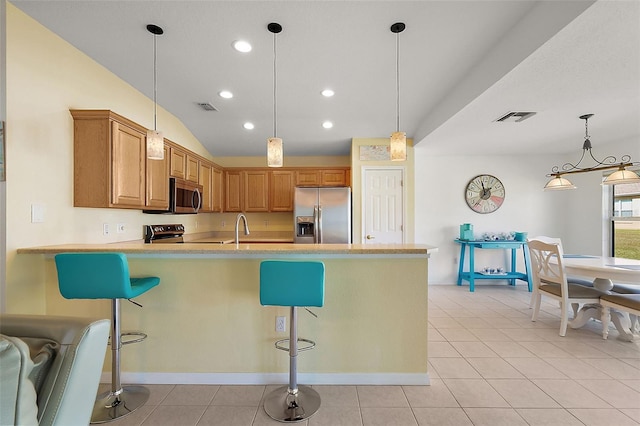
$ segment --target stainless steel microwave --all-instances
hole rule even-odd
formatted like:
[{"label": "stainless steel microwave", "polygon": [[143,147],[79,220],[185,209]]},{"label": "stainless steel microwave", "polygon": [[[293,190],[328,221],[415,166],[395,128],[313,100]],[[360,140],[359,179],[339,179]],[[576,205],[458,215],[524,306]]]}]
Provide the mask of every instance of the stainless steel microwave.
[{"label": "stainless steel microwave", "polygon": [[143,213],[156,214],[196,214],[200,209],[202,205],[202,193],[203,189],[201,185],[196,184],[176,178],[170,178],[169,183],[169,206],[168,210],[143,210]]}]

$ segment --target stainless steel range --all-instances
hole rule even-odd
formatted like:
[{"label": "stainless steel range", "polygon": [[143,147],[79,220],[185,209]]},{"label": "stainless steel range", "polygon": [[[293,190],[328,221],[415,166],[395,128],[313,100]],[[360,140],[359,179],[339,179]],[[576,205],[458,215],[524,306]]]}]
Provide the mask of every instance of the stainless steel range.
[{"label": "stainless steel range", "polygon": [[161,225],[144,225],[144,239],[145,243],[183,243],[184,226],[181,224],[165,224]]}]

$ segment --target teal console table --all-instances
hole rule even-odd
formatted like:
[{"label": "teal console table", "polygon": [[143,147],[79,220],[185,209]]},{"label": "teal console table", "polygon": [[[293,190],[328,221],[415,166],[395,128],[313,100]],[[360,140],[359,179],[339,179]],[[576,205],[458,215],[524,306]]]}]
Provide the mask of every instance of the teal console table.
[{"label": "teal console table", "polygon": [[[527,242],[525,241],[504,240],[492,241],[471,241],[455,239],[455,242],[461,245],[457,283],[460,286],[463,280],[468,280],[470,287],[470,292],[475,292],[475,279],[505,279],[509,280],[510,285],[515,285],[517,279],[527,281],[529,293],[532,291],[531,262]],[[476,248],[483,249],[507,249],[511,250],[511,261],[510,270],[504,273],[496,274],[490,274],[475,272],[475,266],[474,251]],[[522,249],[524,260],[525,272],[516,272],[516,249]],[[465,253],[468,246],[469,250],[469,269],[466,273],[464,269]]]}]

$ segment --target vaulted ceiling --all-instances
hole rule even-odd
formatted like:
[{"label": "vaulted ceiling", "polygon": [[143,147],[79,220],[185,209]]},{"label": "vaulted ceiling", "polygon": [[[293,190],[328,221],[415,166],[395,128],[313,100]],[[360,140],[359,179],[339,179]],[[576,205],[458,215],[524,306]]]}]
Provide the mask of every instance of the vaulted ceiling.
[{"label": "vaulted ceiling", "polygon": [[[274,36],[266,29],[269,22],[281,23],[283,31],[277,35],[277,134],[285,140],[285,155],[348,155],[352,137],[388,137],[396,128],[396,36],[389,29],[394,22],[405,22],[406,30],[399,34],[399,129],[435,154],[503,154],[558,153],[580,150],[585,125],[577,116],[593,112],[589,125],[595,152],[598,145],[640,136],[640,2],[634,1],[141,1],[40,1],[12,0],[13,4],[153,100],[153,37],[145,28],[151,23],[161,26],[165,33],[157,38],[157,100],[159,105],[178,117],[213,156],[265,155],[267,137],[273,136],[274,118],[273,75]],[[520,123],[499,123],[494,120],[511,111],[531,111],[537,114]],[[243,39],[254,47],[248,54],[233,50],[232,41]],[[211,103],[218,111],[204,111],[197,103]],[[235,96],[223,100],[217,93],[228,89]],[[319,93],[329,87],[336,95],[327,99]],[[242,127],[247,120],[256,126],[250,131]],[[332,129],[323,129],[323,121],[333,121]]]}]

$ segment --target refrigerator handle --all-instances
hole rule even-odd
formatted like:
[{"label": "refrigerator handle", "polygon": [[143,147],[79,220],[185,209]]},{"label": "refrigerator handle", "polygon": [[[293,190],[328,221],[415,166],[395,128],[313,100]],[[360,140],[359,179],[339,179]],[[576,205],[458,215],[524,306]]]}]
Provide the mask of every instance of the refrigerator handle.
[{"label": "refrigerator handle", "polygon": [[322,206],[320,205],[318,205],[318,221],[319,225],[318,242],[319,243],[321,244],[323,242],[322,239],[323,238],[322,233],[323,232],[322,227]]},{"label": "refrigerator handle", "polygon": [[314,204],[314,243],[318,244],[318,238],[320,230],[319,231],[318,214],[318,206]]}]

